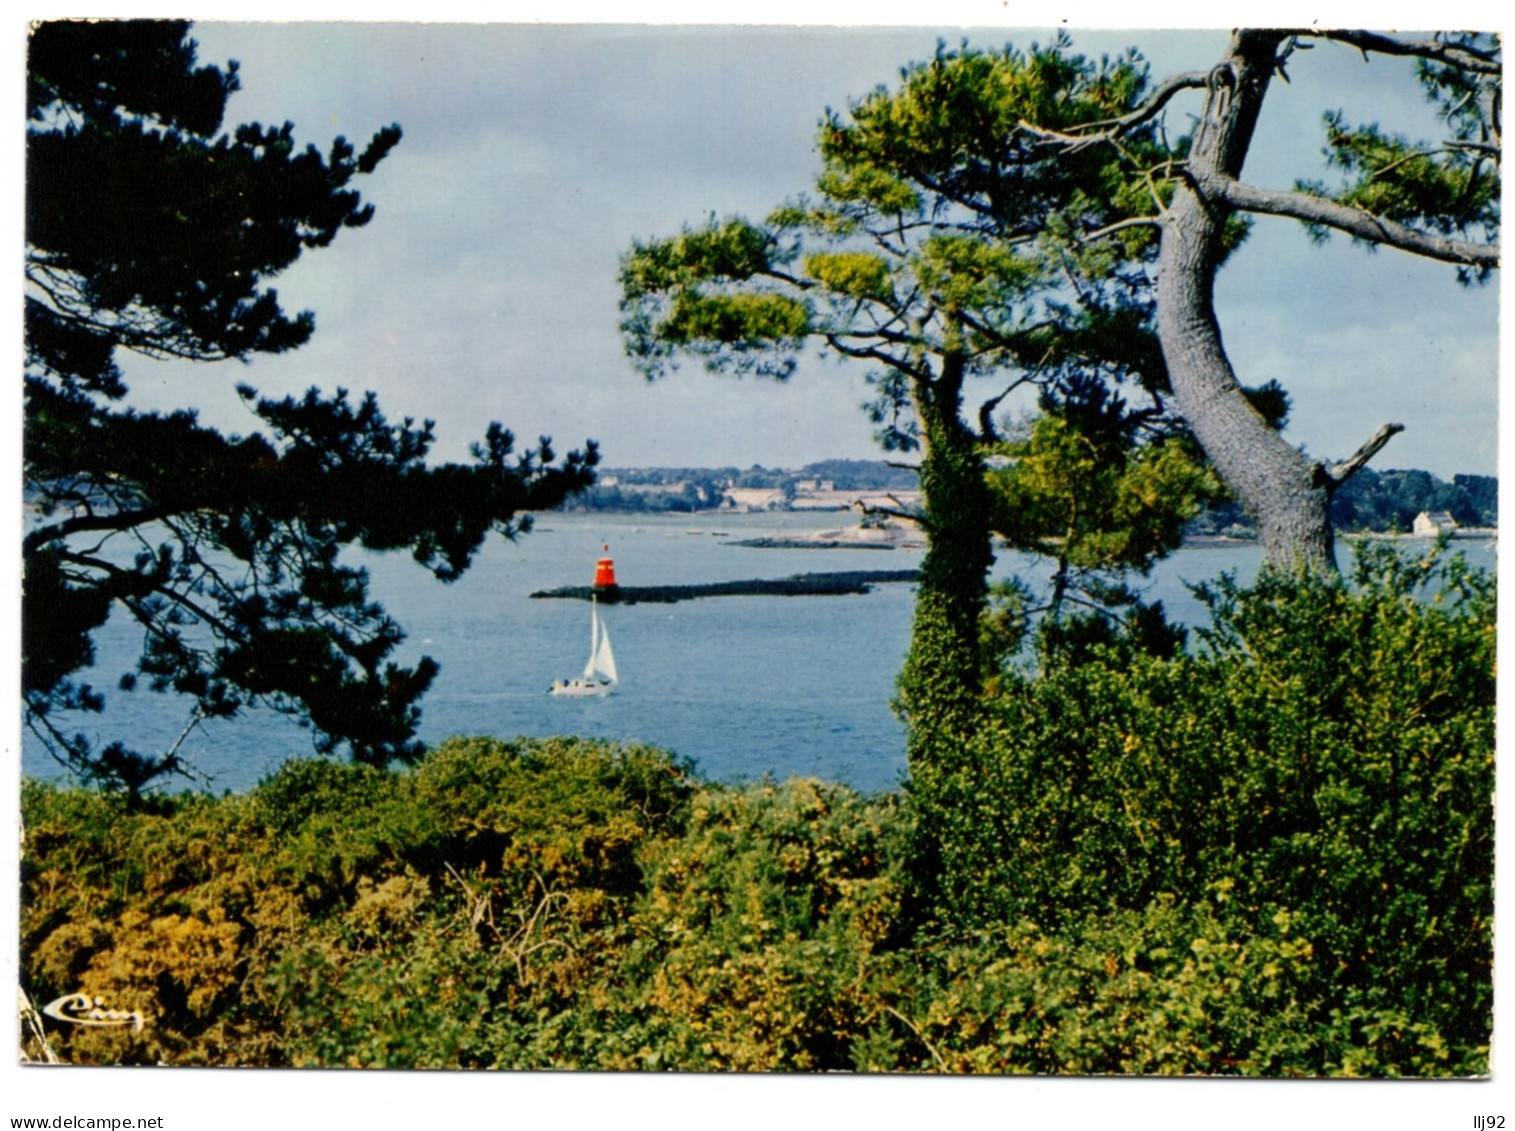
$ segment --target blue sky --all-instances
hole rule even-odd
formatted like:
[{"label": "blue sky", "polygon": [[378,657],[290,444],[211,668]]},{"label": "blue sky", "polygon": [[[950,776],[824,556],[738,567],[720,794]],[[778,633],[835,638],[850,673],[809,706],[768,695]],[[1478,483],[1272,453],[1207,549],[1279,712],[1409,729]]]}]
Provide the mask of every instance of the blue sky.
[{"label": "blue sky", "polygon": [[[817,458],[874,456],[859,370],[813,359],[786,384],[710,376],[693,365],[655,386],[639,380],[623,358],[617,330],[616,264],[633,239],[668,234],[713,213],[758,215],[810,185],[818,166],[813,133],[823,110],[896,79],[901,65],[930,55],[938,38],[987,46],[1050,39],[1051,29],[716,27],[198,23],[202,62],[241,61],[243,90],[231,100],[228,121],[295,122],[298,139],[325,147],[338,132],[358,140],[397,120],[406,138],[363,188],[378,210],[375,222],[296,264],[277,285],[287,307],[314,309],[318,333],[305,349],[221,371],[151,362],[127,371],[140,400],[155,406],[196,403],[208,420],[234,429],[253,426],[229,390],[243,379],[269,394],[332,386],[376,390],[389,414],[437,420],[439,457],[459,458],[492,418],[527,438],[548,433],[562,450],[595,437],[609,465],[798,465]],[[1266,218],[1219,280],[1218,299],[1228,348],[1245,383],[1278,378],[1295,398],[1289,437],[1321,458],[1343,458],[1387,420],[1409,425],[1374,464],[1493,474],[1496,448],[1497,288],[1460,289],[1449,268],[1390,251],[1370,253],[1342,239],[1314,248],[1296,223]],[[1276,188],[1322,174],[1320,112],[1334,108],[1418,133],[1435,127],[1405,65],[1324,45],[1296,58],[1289,85],[1275,84],[1246,175]],[[1156,74],[1211,65],[1224,45],[1224,31],[1074,31],[1076,47],[1092,55],[1138,45]]]}]

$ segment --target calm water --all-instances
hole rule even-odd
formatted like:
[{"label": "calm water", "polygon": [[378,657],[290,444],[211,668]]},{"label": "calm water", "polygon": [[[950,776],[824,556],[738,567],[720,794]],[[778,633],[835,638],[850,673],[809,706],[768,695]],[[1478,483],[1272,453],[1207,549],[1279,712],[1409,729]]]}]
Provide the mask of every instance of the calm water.
[{"label": "calm water", "polygon": [[[589,608],[583,601],[529,599],[532,590],[590,582],[602,543],[609,542],[622,585],[704,582],[833,570],[913,568],[920,551],[755,549],[731,546],[731,539],[838,526],[847,515],[776,514],[728,516],[543,516],[539,529],[513,545],[494,540],[461,582],[443,587],[403,556],[372,559],[373,594],[410,633],[398,659],[405,663],[430,654],[442,668],[423,704],[422,739],[431,743],[452,735],[582,735],[648,742],[694,759],[703,775],[719,780],[812,774],[870,790],[895,787],[904,772],[903,732],[888,707],[908,642],[913,586],[893,584],[849,597],[726,597],[660,605],[613,606],[605,610],[622,682],[617,694],[601,699],[558,699],[544,693],[552,679],[577,675],[589,651]],[[310,736],[289,719],[264,710],[198,729],[180,748],[217,791],[247,789],[289,757],[312,754]],[[1198,620],[1201,610],[1183,585],[1234,568],[1244,582],[1255,573],[1261,556],[1255,546],[1187,548],[1159,567],[1147,588],[1177,619]],[[188,715],[173,697],[111,691],[106,716],[85,721],[106,737],[126,735],[140,749],[164,748],[176,738]],[[110,688],[131,664],[141,637],[113,621],[99,639],[95,685]],[[61,771],[28,734],[23,751],[23,771],[43,778]],[[1038,564],[1006,553],[995,572],[1038,578]],[[1493,554],[1480,544],[1465,544],[1474,561],[1493,567]]]}]

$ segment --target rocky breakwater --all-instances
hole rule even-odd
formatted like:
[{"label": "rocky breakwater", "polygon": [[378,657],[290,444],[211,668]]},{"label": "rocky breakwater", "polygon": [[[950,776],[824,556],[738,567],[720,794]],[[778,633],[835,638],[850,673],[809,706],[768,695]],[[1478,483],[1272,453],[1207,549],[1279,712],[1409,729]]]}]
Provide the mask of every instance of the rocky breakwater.
[{"label": "rocky breakwater", "polygon": [[531,593],[532,599],[595,599],[604,604],[671,603],[686,600],[726,596],[822,596],[863,594],[879,584],[916,582],[919,577],[919,570],[879,570],[797,574],[781,578],[744,580],[695,584],[634,586],[567,586]]}]

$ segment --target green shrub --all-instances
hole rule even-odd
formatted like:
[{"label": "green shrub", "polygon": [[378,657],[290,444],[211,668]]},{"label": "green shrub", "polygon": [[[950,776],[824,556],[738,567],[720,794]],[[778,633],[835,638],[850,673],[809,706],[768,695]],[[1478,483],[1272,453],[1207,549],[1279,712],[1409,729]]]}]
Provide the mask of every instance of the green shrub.
[{"label": "green shrub", "polygon": [[1286,918],[1242,937],[1207,904],[1183,906],[1167,895],[1144,908],[1095,916],[1060,932],[1048,932],[1028,922],[981,932],[927,949],[921,957],[919,979],[899,1004],[899,1017],[912,1017],[904,1046],[918,1067],[941,1071],[1058,1074],[1273,1074],[1288,1068],[1303,1013],[1297,990],[1314,959],[1308,943],[1291,937]]},{"label": "green shrub", "polygon": [[[1315,953],[1317,1007],[1310,1024],[1330,1026],[1358,1048],[1378,1026],[1417,1034],[1410,1044],[1452,1048],[1441,1061],[1396,1054],[1379,1068],[1412,1071],[1484,1064],[1490,1024],[1494,623],[1493,583],[1454,561],[1441,567],[1402,560],[1391,548],[1368,548],[1351,583],[1265,576],[1249,591],[1224,579],[1205,590],[1215,621],[1193,653],[1166,658],[1094,649],[1080,662],[1003,680],[977,736],[950,751],[951,768],[915,797],[939,831],[939,912],[945,923],[980,928],[1030,919],[1061,936],[1092,916],[1141,910],[1165,895],[1195,907],[1223,886],[1242,915],[1237,931],[1285,913]],[[1344,1055],[1316,1062],[1359,1069]]]},{"label": "green shrub", "polygon": [[644,849],[645,888],[627,925],[627,938],[593,990],[579,994],[572,1008],[530,1037],[532,1051],[520,1066],[543,1062],[562,1067],[612,1069],[801,1070],[852,1068],[851,1042],[878,1005],[870,984],[876,953],[897,929],[905,825],[894,797],[868,800],[843,787],[804,779],[734,788],[708,787],[695,796],[683,837],[649,842]]}]

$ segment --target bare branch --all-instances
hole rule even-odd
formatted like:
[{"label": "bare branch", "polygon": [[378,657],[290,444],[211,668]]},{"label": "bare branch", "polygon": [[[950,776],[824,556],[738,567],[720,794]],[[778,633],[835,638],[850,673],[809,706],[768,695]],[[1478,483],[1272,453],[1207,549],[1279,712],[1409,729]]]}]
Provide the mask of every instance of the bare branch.
[{"label": "bare branch", "polygon": [[866,516],[880,515],[908,521],[929,529],[929,524],[926,516],[918,512],[907,509],[904,503],[891,493],[884,496],[896,503],[896,507],[884,507],[870,504],[861,499],[853,500],[852,505]]},{"label": "bare branch", "polygon": [[1362,52],[1421,58],[1454,66],[1474,73],[1499,76],[1503,70],[1497,54],[1462,45],[1446,44],[1433,39],[1421,40],[1397,38],[1391,35],[1361,30],[1334,30],[1304,29],[1291,33],[1298,36],[1310,36],[1355,46]]},{"label": "bare branch", "polygon": [[892,1015],[904,1023],[930,1052],[939,1069],[945,1072],[950,1071],[937,1049],[932,1043],[910,1019],[891,1006],[885,1005],[882,1010]]},{"label": "bare branch", "polygon": [[1074,127],[1075,133],[1062,133],[1035,126],[1023,120],[1018,123],[1020,129],[1034,137],[1063,144],[1072,152],[1102,142],[1113,142],[1116,138],[1154,118],[1176,94],[1188,89],[1204,88],[1209,82],[1209,71],[1190,71],[1170,76],[1156,88],[1146,101],[1128,114],[1115,118],[1086,123]]},{"label": "bare branch", "polygon": [[994,443],[998,441],[999,435],[992,418],[993,412],[1006,397],[1017,388],[1032,380],[1034,372],[1018,378],[997,395],[985,401],[980,407],[978,415],[979,419],[981,441],[985,443]]},{"label": "bare branch", "polygon": [[784,283],[802,291],[812,289],[819,285],[816,281],[795,276],[789,273],[770,266],[766,269],[754,272],[755,276],[771,278]]},{"label": "bare branch", "polygon": [[1061,132],[1033,125],[1025,120],[1020,120],[1017,125],[1020,130],[1039,140],[1058,143],[1071,153],[1113,139],[1113,134],[1105,132],[1082,135]]},{"label": "bare branch", "polygon": [[1373,243],[1383,244],[1439,261],[1483,268],[1497,268],[1500,262],[1499,246],[1440,237],[1329,199],[1298,192],[1265,189],[1225,178],[1208,178],[1203,187],[1207,195],[1218,197],[1239,210],[1288,217],[1338,230]]},{"label": "bare branch", "polygon": [[1416,150],[1397,160],[1373,170],[1366,179],[1371,182],[1399,168],[1417,160],[1429,160],[1452,151],[1452,146],[1442,146],[1433,149],[1425,150]]},{"label": "bare branch", "polygon": [[207,775],[194,769],[183,762],[178,756],[178,750],[187,738],[207,717],[198,705],[191,711],[188,723],[166,752],[155,760],[166,771],[174,772],[208,786],[212,783],[212,779]]},{"label": "bare branch", "polygon": [[1388,442],[1393,436],[1405,430],[1405,425],[1398,423],[1387,423],[1380,427],[1371,438],[1346,460],[1327,469],[1322,468],[1331,489],[1338,488],[1370,461]]},{"label": "bare branch", "polygon": [[876,347],[862,348],[848,345],[841,339],[854,335],[826,334],[826,339],[829,346],[845,356],[860,360],[872,360],[898,370],[915,380],[922,381],[930,379],[930,375],[919,367],[910,364],[902,358],[890,354]]},{"label": "bare branch", "polygon": [[88,750],[79,746],[55,726],[44,710],[33,705],[32,698],[28,697],[26,701],[25,718],[26,726],[39,740],[48,754],[66,770],[75,770],[76,766],[61,750],[83,762]]},{"label": "bare branch", "polygon": [[999,394],[984,402],[979,409],[980,435],[983,442],[992,443],[998,441],[998,433],[993,424],[992,413],[1005,398],[1016,389],[1029,382],[1033,382],[1052,357],[1053,348],[1050,345],[1036,365],[1015,380]]},{"label": "bare branch", "polygon": [[1081,243],[1090,243],[1109,236],[1126,229],[1141,226],[1161,227],[1161,219],[1155,216],[1136,216],[1110,224],[1078,237]]},{"label": "bare branch", "polygon": [[[206,607],[172,585],[105,560],[74,552],[65,552],[60,555],[62,561],[104,574],[114,580],[129,579],[140,586],[142,590],[162,597],[190,613],[223,639],[237,639],[239,635],[234,625],[210,612]],[[128,591],[116,595],[137,622],[150,632],[157,633],[162,629],[153,617],[144,612],[135,594]]]},{"label": "bare branch", "polygon": [[1473,152],[1497,159],[1502,155],[1501,145],[1470,141],[1448,140],[1442,148],[1447,151],[1460,150]]}]

